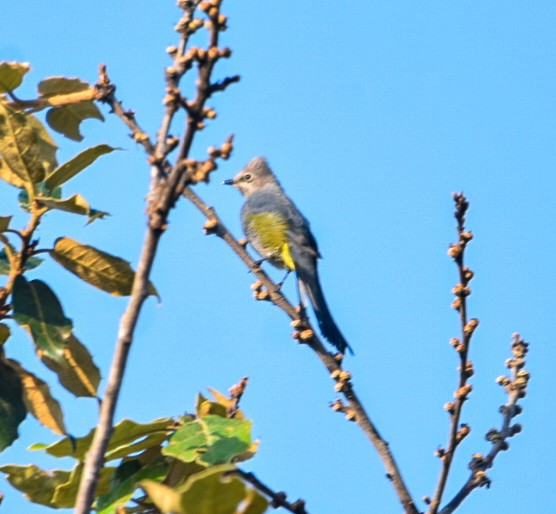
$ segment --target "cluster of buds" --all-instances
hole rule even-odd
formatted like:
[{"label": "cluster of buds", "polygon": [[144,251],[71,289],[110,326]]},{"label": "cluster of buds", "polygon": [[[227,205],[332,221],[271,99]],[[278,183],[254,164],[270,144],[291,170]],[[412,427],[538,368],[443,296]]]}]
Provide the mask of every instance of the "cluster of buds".
[{"label": "cluster of buds", "polygon": [[447,461],[449,457],[449,453],[443,448],[440,447],[435,450],[434,455],[439,458],[442,462],[446,462]]},{"label": "cluster of buds", "polygon": [[202,27],[203,27],[204,23],[202,19],[193,18],[187,13],[177,23],[174,28],[176,32],[189,36],[193,34]]},{"label": "cluster of buds", "polygon": [[230,156],[233,149],[233,136],[230,136],[222,145],[220,148],[212,147],[212,146],[208,148],[208,152],[209,156],[213,159],[220,158],[227,160]]},{"label": "cluster of buds", "polygon": [[253,296],[256,300],[261,301],[270,301],[270,295],[269,291],[264,288],[262,281],[258,280],[251,285],[251,289],[253,290]]},{"label": "cluster of buds", "polygon": [[227,26],[227,17],[220,13],[220,8],[221,0],[210,0],[208,1],[202,1],[199,5],[199,9],[207,14],[209,19],[205,22],[205,27],[208,29],[212,29],[214,26],[217,30],[222,31],[226,30]]},{"label": "cluster of buds", "polygon": [[292,334],[292,338],[296,340],[300,343],[306,343],[314,338],[314,331],[308,327],[305,320],[300,318],[293,320],[290,324],[295,330]]},{"label": "cluster of buds", "polygon": [[458,444],[471,432],[471,427],[470,429],[469,425],[465,424],[462,423],[456,435],[455,441],[457,445]]},{"label": "cluster of buds", "polygon": [[350,387],[351,377],[351,373],[348,371],[336,369],[331,374],[331,378],[336,381],[334,388],[336,392],[341,392],[345,390]]},{"label": "cluster of buds", "polygon": [[525,357],[528,351],[528,343],[521,339],[518,333],[513,334],[512,352],[513,357],[506,360],[505,364],[512,372],[512,378],[505,376],[501,376],[497,378],[497,383],[504,387],[509,394],[516,393],[518,398],[522,398],[526,396],[526,391],[530,376],[529,372],[524,369],[525,363]]},{"label": "cluster of buds", "polygon": [[474,370],[473,365],[471,361],[467,361],[463,367],[463,370],[461,366],[458,366],[458,370],[459,372],[464,374],[465,378],[469,378],[474,375]]},{"label": "cluster of buds", "polygon": [[345,414],[345,418],[349,421],[356,422],[356,415],[353,409],[347,406],[345,406],[340,398],[336,398],[333,402],[330,403],[330,407],[336,412],[341,412]]},{"label": "cluster of buds", "polygon": [[465,384],[454,392],[454,397],[459,400],[464,401],[465,401],[471,392],[472,390],[472,385],[470,384]]},{"label": "cluster of buds", "polygon": [[185,159],[183,164],[184,164],[187,175],[188,181],[193,184],[203,181],[208,183],[210,179],[209,177],[210,173],[216,169],[217,165],[213,159],[209,159],[205,161],[197,161],[193,159]]},{"label": "cluster of buds", "polygon": [[471,460],[469,464],[469,469],[472,471],[474,484],[476,487],[480,487],[487,486],[487,488],[491,485],[491,481],[488,477],[486,471],[490,466],[490,462],[483,454],[478,453],[473,455]]},{"label": "cluster of buds", "polygon": [[205,222],[203,226],[203,228],[205,235],[208,235],[213,234],[217,232],[218,225],[218,221],[217,219],[213,217],[209,217]]}]

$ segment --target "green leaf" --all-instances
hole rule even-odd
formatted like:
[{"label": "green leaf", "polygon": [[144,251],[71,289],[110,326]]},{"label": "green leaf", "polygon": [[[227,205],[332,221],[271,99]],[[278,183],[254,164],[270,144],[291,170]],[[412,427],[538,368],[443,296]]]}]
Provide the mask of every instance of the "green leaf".
[{"label": "green leaf", "polygon": [[8,169],[1,177],[7,180],[14,185],[21,187],[22,182],[27,187],[30,183],[37,183],[43,180],[46,174],[57,166],[55,155],[57,146],[39,120],[30,114],[14,110],[4,102],[0,101],[0,153],[3,159],[3,169],[6,165]]},{"label": "green leaf", "polygon": [[60,186],[89,166],[99,157],[105,154],[110,153],[116,149],[106,144],[101,144],[87,149],[77,155],[73,158],[61,165],[46,177],[45,184],[47,189],[51,190],[58,186]]},{"label": "green leaf", "polygon": [[2,233],[9,229],[9,225],[12,218],[12,216],[0,216],[0,233]]},{"label": "green leaf", "polygon": [[57,374],[61,385],[77,397],[96,397],[101,377],[100,372],[87,348],[72,333],[66,341],[61,356],[56,359],[51,358],[39,351],[39,356],[43,362],[49,369]]},{"label": "green leaf", "polygon": [[[136,441],[146,438],[168,438],[168,428],[173,422],[173,418],[160,418],[149,423],[141,424],[126,419],[115,425],[105,456],[105,460],[110,460],[137,452],[139,447],[135,442],[142,443],[142,441]],[[89,448],[93,438],[95,429],[93,429],[85,436],[80,438],[66,437],[53,444],[46,446],[40,444],[36,444],[30,447],[31,450],[43,450],[56,457],[63,457],[70,456],[76,459],[83,460]]]},{"label": "green leaf", "polygon": [[[114,256],[90,246],[82,244],[70,238],[58,238],[55,243],[54,250],[49,253],[53,259],[66,269],[88,283],[115,296],[126,296],[130,295],[135,274],[129,263],[118,257]],[[153,285],[149,283],[148,294],[159,296]]]},{"label": "green leaf", "polygon": [[11,331],[9,327],[3,323],[0,323],[0,345],[2,345],[7,341],[11,334]]},{"label": "green leaf", "polygon": [[98,218],[102,218],[109,213],[103,211],[99,211],[91,208],[88,202],[79,194],[76,194],[66,199],[58,199],[51,197],[37,197],[36,200],[50,209],[60,210],[81,215],[85,215],[89,217],[89,223]]},{"label": "green leaf", "polygon": [[0,93],[11,92],[21,85],[24,75],[30,71],[30,67],[29,63],[9,62],[0,62]]},{"label": "green leaf", "polygon": [[[11,266],[6,252],[3,248],[0,252],[0,275],[8,275],[10,272]],[[35,268],[39,266],[44,260],[37,257],[29,257],[26,261],[24,266],[24,270],[27,271]]]},{"label": "green leaf", "polygon": [[119,506],[123,506],[133,497],[134,493],[138,486],[138,482],[145,479],[160,481],[164,479],[168,470],[168,463],[159,460],[152,464],[142,467],[137,460],[123,462],[117,469],[110,484],[109,490],[106,494],[99,497],[97,501],[97,514],[117,514]]},{"label": "green leaf", "polygon": [[34,341],[37,350],[53,359],[57,359],[61,357],[65,343],[72,333],[72,321],[65,316],[59,300],[47,284],[39,280],[27,281],[23,276],[19,276],[15,279],[12,297],[13,309],[13,315],[18,324],[26,329]]},{"label": "green leaf", "polygon": [[216,415],[208,415],[203,418],[187,423],[176,431],[170,439],[168,444],[163,450],[163,454],[180,459],[185,462],[197,461],[199,464],[214,465],[228,463],[237,456],[244,452],[252,446],[251,429],[252,422],[220,417]]},{"label": "green leaf", "polygon": [[31,501],[38,504],[50,506],[57,486],[61,485],[68,481],[70,476],[70,472],[61,470],[54,470],[46,471],[41,469],[34,465],[23,466],[7,464],[0,467],[0,471],[6,474],[8,482],[16,489],[25,494],[26,498]]},{"label": "green leaf", "polygon": [[12,367],[19,374],[23,388],[23,399],[27,409],[39,422],[59,435],[66,434],[66,428],[64,422],[62,410],[58,401],[52,397],[48,384],[32,373],[24,369],[18,361],[10,359],[7,361]]},{"label": "green leaf", "polygon": [[47,113],[46,118],[47,122],[53,130],[62,134],[66,137],[75,141],[80,141],[84,139],[80,131],[80,123],[86,119],[93,118],[104,122],[104,118],[96,105],[91,101],[66,105],[50,109]]},{"label": "green leaf", "polygon": [[10,364],[5,361],[3,348],[2,350],[0,346],[0,452],[11,445],[18,437],[18,427],[25,418],[27,413],[23,399],[23,389],[19,375]]}]

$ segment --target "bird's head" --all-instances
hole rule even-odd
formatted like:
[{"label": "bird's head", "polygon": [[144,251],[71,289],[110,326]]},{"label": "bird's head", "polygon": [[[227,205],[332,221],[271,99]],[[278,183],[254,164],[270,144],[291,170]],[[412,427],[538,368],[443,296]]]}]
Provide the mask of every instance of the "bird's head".
[{"label": "bird's head", "polygon": [[265,157],[255,157],[239,172],[238,172],[234,178],[223,181],[223,184],[232,185],[240,190],[243,195],[248,196],[257,191],[261,188],[269,184],[277,184],[277,181],[269,167]]}]

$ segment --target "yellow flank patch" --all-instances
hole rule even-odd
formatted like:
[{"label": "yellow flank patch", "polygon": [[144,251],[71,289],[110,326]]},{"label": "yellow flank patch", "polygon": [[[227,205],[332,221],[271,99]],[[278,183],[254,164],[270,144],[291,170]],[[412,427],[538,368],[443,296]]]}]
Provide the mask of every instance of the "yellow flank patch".
[{"label": "yellow flank patch", "polygon": [[274,212],[266,212],[264,213],[252,214],[248,215],[248,221],[250,228],[257,240],[258,249],[269,255],[282,260],[288,269],[294,270],[295,266],[289,248],[287,237],[288,222],[279,214]]}]

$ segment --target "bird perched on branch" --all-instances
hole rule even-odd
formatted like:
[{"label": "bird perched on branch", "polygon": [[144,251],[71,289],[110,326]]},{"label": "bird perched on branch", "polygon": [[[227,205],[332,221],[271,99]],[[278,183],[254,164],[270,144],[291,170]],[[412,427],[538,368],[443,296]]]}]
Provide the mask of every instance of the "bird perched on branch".
[{"label": "bird perched on branch", "polygon": [[343,354],[348,348],[353,355],[351,348],[338,328],[329,311],[319,280],[317,268],[317,260],[320,256],[315,238],[311,232],[309,223],[285,192],[269,167],[265,157],[255,157],[233,178],[222,183],[234,186],[245,196],[246,200],[241,210],[241,218],[243,229],[249,242],[263,259],[280,269],[285,269],[289,272],[295,271],[300,292],[308,297],[314,310],[322,335]]}]

